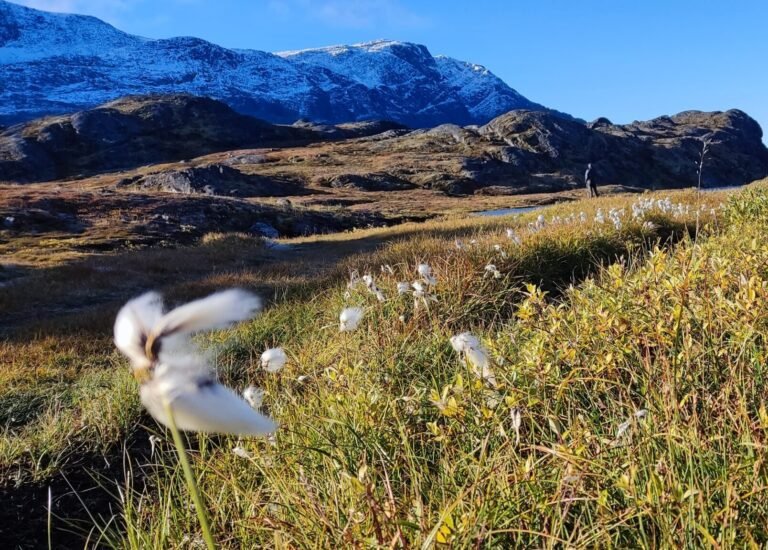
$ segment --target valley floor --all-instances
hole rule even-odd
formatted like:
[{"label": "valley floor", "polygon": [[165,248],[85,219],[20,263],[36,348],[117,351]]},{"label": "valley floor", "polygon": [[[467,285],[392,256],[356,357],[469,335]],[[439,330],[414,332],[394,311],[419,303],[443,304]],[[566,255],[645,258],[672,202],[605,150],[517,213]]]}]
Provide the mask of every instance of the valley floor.
[{"label": "valley floor", "polygon": [[[217,537],[222,547],[465,546],[729,546],[740,540],[768,544],[764,437],[768,420],[763,372],[768,244],[761,228],[768,218],[764,183],[737,194],[682,192],[610,197],[557,205],[521,216],[494,218],[462,217],[278,241],[276,246],[242,234],[210,234],[198,245],[82,255],[32,267],[0,289],[2,328],[0,387],[0,484],[10,503],[0,520],[3,538],[13,544],[46,545],[48,520],[54,548],[89,538],[90,546],[184,548],[201,541],[168,434],[141,410],[136,386],[111,341],[111,325],[122,302],[146,289],[159,289],[172,304],[232,285],[252,289],[268,300],[267,311],[253,322],[200,339],[203,346],[215,350],[220,378],[239,390],[252,383],[265,389],[265,409],[282,424],[274,441],[191,435],[188,443]],[[494,382],[477,378],[450,348],[449,337],[470,329],[480,338],[492,359]],[[418,262],[429,262],[439,282],[426,300],[395,291],[397,281],[414,281]],[[287,350],[290,364],[277,374],[266,373],[257,365],[260,352],[278,344]],[[365,319],[357,333],[338,334],[338,313],[345,304],[365,307]],[[360,285],[346,285],[352,271],[374,274],[387,299],[381,304]],[[47,487],[53,486],[51,515],[46,512]]]}]

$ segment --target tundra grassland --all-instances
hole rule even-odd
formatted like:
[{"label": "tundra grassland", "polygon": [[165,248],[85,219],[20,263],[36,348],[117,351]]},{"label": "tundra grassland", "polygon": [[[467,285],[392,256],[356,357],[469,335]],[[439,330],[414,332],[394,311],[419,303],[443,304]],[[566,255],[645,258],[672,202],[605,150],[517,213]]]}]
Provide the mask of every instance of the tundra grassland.
[{"label": "tundra grassland", "polygon": [[[146,289],[160,289],[172,304],[230,285],[253,289],[269,301],[265,312],[254,321],[198,339],[215,360],[220,379],[239,390],[253,384],[266,390],[263,409],[281,424],[274,439],[254,439],[199,435],[188,437],[191,460],[221,547],[459,547],[730,546],[768,543],[766,456],[765,319],[768,312],[768,235],[768,185],[762,182],[735,194],[677,192],[611,197],[552,206],[520,216],[499,218],[463,217],[285,241],[274,249],[244,235],[210,235],[194,247],[114,253],[46,268],[0,290],[0,304],[10,315],[2,345],[0,481],[9,493],[46,485],[61,476],[78,477],[74,506],[39,511],[54,528],[79,532],[90,546],[188,548],[202,541],[170,436],[141,410],[135,381],[111,342],[111,323],[122,302]],[[479,378],[451,347],[450,336],[467,331],[479,337],[490,358],[494,381]],[[438,283],[422,292],[397,292],[397,282],[416,282],[418,263],[428,263]],[[262,350],[282,345],[290,360],[279,373],[266,373],[258,363]],[[357,331],[340,334],[337,317],[344,306],[361,306],[366,313]],[[384,301],[349,277],[353,273],[373,275]],[[112,499],[88,500],[83,473]],[[118,465],[122,475],[110,478],[102,464]]]}]

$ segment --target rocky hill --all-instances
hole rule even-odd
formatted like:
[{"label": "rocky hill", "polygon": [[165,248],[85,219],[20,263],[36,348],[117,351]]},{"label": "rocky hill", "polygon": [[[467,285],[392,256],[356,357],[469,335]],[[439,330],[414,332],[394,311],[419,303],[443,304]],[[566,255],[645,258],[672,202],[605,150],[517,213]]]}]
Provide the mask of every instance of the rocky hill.
[{"label": "rocky hill", "polygon": [[277,123],[291,123],[301,118],[330,123],[377,119],[393,120],[412,127],[427,127],[443,123],[482,124],[511,109],[544,109],[518,93],[484,67],[444,57],[434,57],[425,46],[393,41],[378,41],[362,44],[274,54],[255,50],[230,50],[197,38],[185,37],[155,40],[129,35],[93,17],[42,12],[0,0],[0,125],[47,115],[71,112],[92,107],[126,95],[182,92],[208,96],[224,101],[239,112]]},{"label": "rocky hill", "polygon": [[303,144],[318,137],[317,133],[305,128],[277,126],[237,113],[222,103],[210,99],[185,95],[127,97],[92,109],[73,114],[45,118],[12,127],[0,134],[0,181],[46,181],[134,167],[159,162],[187,159],[216,151],[246,147],[267,147]]},{"label": "rocky hill", "polygon": [[334,126],[299,123],[292,126],[280,126],[237,113],[223,103],[211,99],[182,94],[162,96],[129,96],[92,109],[66,115],[47,117],[14,126],[0,133],[0,181],[29,182],[78,177],[161,162],[179,161],[218,151],[260,147],[264,148],[303,145],[312,141],[354,138],[404,128],[392,122],[375,121]]},{"label": "rocky hill", "polygon": [[120,185],[176,192],[247,196],[297,196],[306,194],[306,189],[351,188],[366,191],[392,191],[422,188],[458,193],[511,194],[567,190],[580,184],[587,163],[593,163],[598,183],[645,188],[684,187],[698,184],[697,165],[705,138],[710,143],[702,178],[704,186],[741,184],[768,176],[768,150],[762,142],[762,130],[754,120],[740,110],[707,113],[695,111],[619,126],[603,118],[586,124],[541,111],[513,110],[481,126],[441,125],[431,129],[410,130],[398,124],[383,122],[324,125],[301,121],[291,126],[275,125],[237,113],[219,101],[186,95],[130,97],[71,115],[44,118],[9,128],[0,134],[0,181],[20,182],[43,181],[97,174],[180,160],[195,161],[172,167],[143,169],[140,174],[125,174]]}]

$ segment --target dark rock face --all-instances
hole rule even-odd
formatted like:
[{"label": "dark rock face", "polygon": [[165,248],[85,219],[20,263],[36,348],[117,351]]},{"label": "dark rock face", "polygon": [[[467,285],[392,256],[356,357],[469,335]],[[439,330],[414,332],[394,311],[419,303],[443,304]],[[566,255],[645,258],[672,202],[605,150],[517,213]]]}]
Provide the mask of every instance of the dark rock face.
[{"label": "dark rock face", "polygon": [[583,174],[587,164],[592,162],[598,184],[618,184],[645,188],[662,187],[686,187],[698,184],[697,164],[702,148],[702,138],[710,141],[710,152],[705,159],[702,181],[703,186],[742,184],[768,176],[768,151],[762,142],[762,132],[758,124],[741,110],[708,113],[691,111],[672,116],[624,125],[614,125],[604,118],[585,125],[539,112],[513,111],[495,119],[480,129],[480,134],[493,143],[503,142],[506,147],[488,147],[485,155],[465,160],[464,175],[479,186],[527,184],[526,187],[562,188],[583,183]]},{"label": "dark rock face", "polygon": [[320,183],[324,186],[336,188],[352,188],[367,191],[393,191],[411,189],[415,188],[415,185],[401,178],[385,173],[371,173],[363,175],[357,174],[340,174]]},{"label": "dark rock face", "polygon": [[360,138],[379,135],[385,132],[390,132],[407,131],[407,127],[396,122],[379,120],[348,123],[344,123],[336,125],[320,124],[305,120],[301,120],[294,123],[292,127],[310,130],[324,139],[331,140],[336,140]]},{"label": "dark rock face", "polygon": [[317,137],[309,130],[274,125],[236,113],[224,104],[210,99],[185,95],[127,97],[92,110],[81,112],[68,116],[41,119],[9,128],[0,135],[0,181],[45,181],[194,157],[213,152],[245,147],[266,147],[307,143]]},{"label": "dark rock face", "polygon": [[300,195],[308,193],[299,182],[245,174],[224,164],[210,164],[210,165],[158,172],[125,182],[127,184],[145,190],[158,190],[166,192],[189,194],[204,194],[214,196],[265,197]]}]

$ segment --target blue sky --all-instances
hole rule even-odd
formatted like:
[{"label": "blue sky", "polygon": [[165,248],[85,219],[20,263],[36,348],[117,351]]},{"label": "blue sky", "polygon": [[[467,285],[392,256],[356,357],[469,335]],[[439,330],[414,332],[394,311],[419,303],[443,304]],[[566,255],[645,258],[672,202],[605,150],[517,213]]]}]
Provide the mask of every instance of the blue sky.
[{"label": "blue sky", "polygon": [[757,119],[768,133],[768,0],[563,0],[476,0],[472,1],[402,0],[13,0],[37,8],[97,15],[127,32],[157,38],[184,35],[197,36],[228,47],[276,51],[387,38],[427,44],[431,52],[483,64],[530,99],[589,120],[603,115],[619,123],[692,109],[711,110],[741,108]]}]

